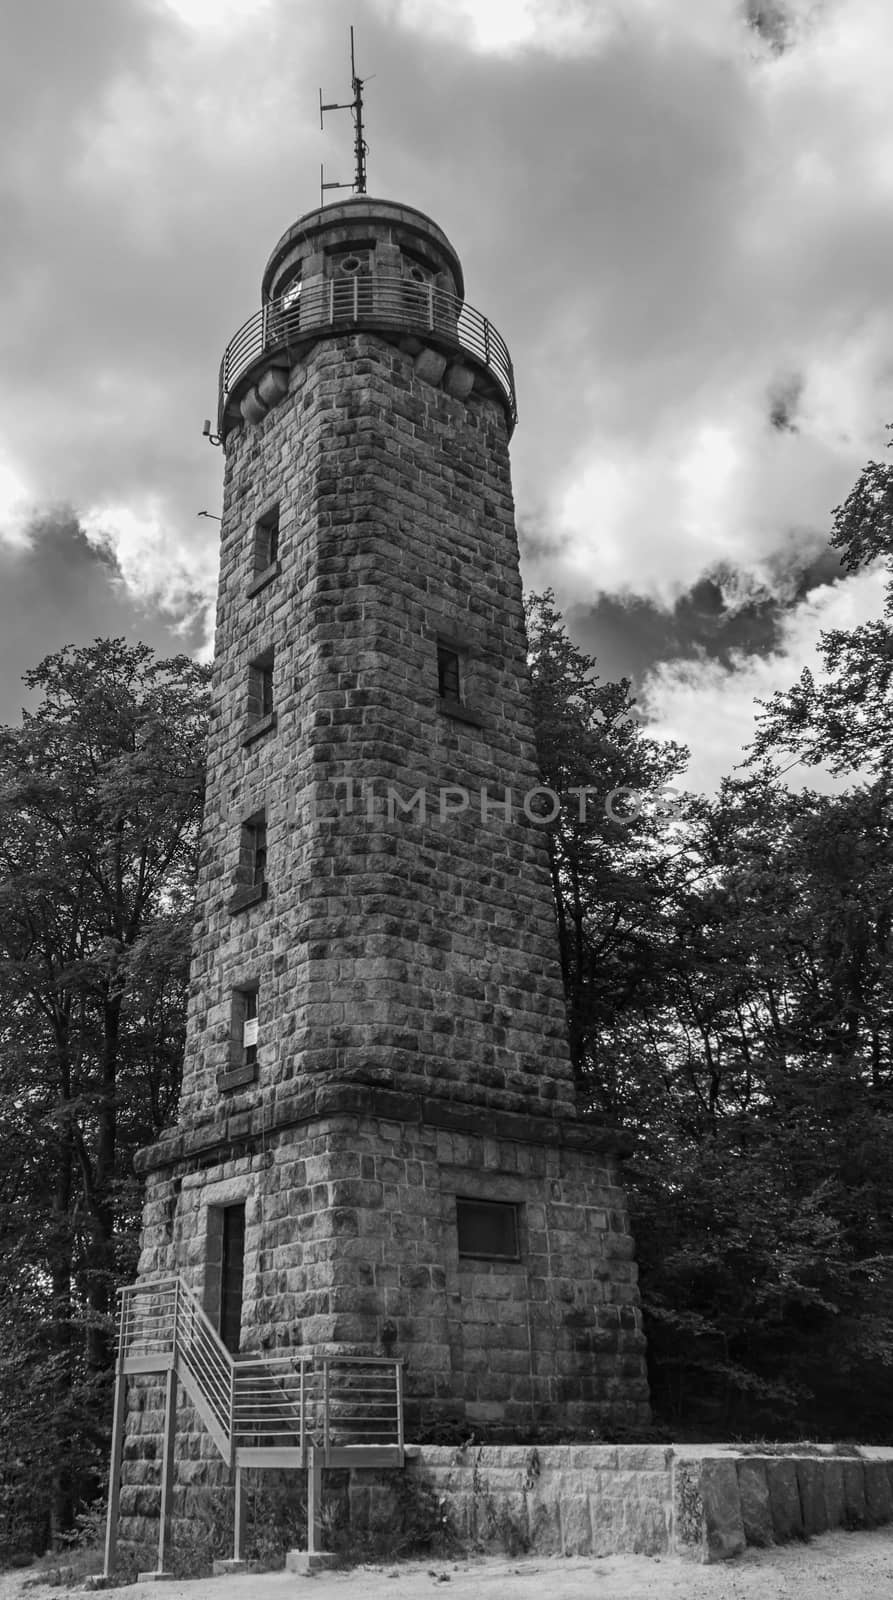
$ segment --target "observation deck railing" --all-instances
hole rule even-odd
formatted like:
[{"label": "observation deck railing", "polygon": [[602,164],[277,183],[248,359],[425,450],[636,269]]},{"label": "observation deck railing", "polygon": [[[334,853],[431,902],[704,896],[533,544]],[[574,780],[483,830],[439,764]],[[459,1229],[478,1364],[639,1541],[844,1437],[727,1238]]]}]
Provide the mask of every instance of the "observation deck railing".
[{"label": "observation deck railing", "polygon": [[218,431],[222,431],[229,398],[246,374],[266,357],[304,345],[325,329],[366,329],[413,334],[471,358],[473,364],[491,373],[503,395],[512,427],[518,418],[512,363],[506,343],[488,318],[455,295],[432,284],[418,283],[409,279],[359,274],[349,277],[309,280],[298,292],[294,287],[265,305],[240,327],[227,346],[221,362],[219,381]]}]

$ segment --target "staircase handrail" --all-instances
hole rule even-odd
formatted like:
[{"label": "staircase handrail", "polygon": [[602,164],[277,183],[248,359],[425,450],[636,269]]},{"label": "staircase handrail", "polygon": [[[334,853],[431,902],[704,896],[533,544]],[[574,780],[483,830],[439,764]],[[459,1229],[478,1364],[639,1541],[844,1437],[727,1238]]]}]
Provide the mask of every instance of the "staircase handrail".
[{"label": "staircase handrail", "polygon": [[[372,1409],[365,1432],[392,1437],[403,1448],[402,1361],[394,1357],[330,1354],[317,1356],[247,1351],[237,1358],[229,1351],[195,1294],[178,1275],[170,1275],[121,1288],[118,1357],[122,1375],[129,1356],[137,1363],[170,1362],[185,1381],[191,1397],[224,1456],[230,1461],[240,1438],[267,1433],[293,1438],[302,1454],[309,1439],[321,1441],[326,1454],[345,1425],[362,1424],[367,1407]],[[287,1382],[286,1371],[294,1374],[294,1386]],[[128,1370],[147,1370],[142,1363]]]}]

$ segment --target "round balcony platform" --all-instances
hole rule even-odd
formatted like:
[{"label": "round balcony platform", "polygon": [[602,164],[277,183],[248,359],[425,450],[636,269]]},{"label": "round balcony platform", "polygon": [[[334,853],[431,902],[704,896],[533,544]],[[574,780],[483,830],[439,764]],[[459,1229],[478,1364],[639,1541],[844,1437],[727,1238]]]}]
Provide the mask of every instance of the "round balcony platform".
[{"label": "round balcony platform", "polygon": [[228,344],[220,368],[217,433],[224,439],[229,429],[243,420],[241,403],[271,367],[293,366],[321,338],[362,331],[377,332],[412,352],[430,348],[474,370],[476,391],[497,399],[504,407],[510,434],[517,420],[513,367],[506,343],[487,318],[456,296],[436,286],[400,277],[371,275],[346,279],[320,278],[267,303],[241,326]]}]

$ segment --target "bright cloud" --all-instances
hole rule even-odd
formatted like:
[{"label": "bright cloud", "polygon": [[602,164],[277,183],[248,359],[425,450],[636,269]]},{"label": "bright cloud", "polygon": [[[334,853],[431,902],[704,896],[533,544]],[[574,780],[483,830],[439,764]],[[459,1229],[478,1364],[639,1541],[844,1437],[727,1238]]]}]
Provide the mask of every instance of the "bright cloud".
[{"label": "bright cloud", "polygon": [[[808,666],[819,681],[822,677],[818,645],[821,632],[836,628],[851,629],[883,612],[886,574],[873,568],[834,586],[821,585],[790,612],[784,622],[781,648],[766,657],[738,653],[730,669],[715,661],[695,660],[659,664],[647,677],[641,696],[648,713],[647,731],[653,736],[676,740],[691,748],[691,764],[682,784],[692,789],[711,793],[742,759],[742,748],[754,738],[758,708],[755,699],[768,700],[775,691],[790,688]],[[795,765],[785,776],[790,788],[834,786],[819,769]]]},{"label": "bright cloud", "polygon": [[26,528],[33,510],[32,502],[25,484],[10,464],[0,456],[0,540],[12,546],[26,546],[28,542]]},{"label": "bright cloud", "polygon": [[[831,516],[867,457],[878,453],[893,409],[893,323],[886,280],[893,244],[893,169],[886,90],[893,61],[893,12],[871,0],[803,11],[793,47],[776,59],[762,51],[727,7],[724,40],[705,26],[703,8],[676,12],[677,33],[649,40],[640,29],[642,8],[631,5],[627,28],[590,61],[591,124],[569,112],[582,147],[566,144],[562,182],[579,169],[579,210],[567,209],[568,249],[555,248],[548,273],[534,281],[525,309],[539,334],[518,360],[522,422],[515,454],[518,503],[535,503],[538,523],[560,532],[562,550],[552,578],[563,599],[610,590],[642,594],[668,605],[712,568],[738,563],[765,583],[776,550],[795,541],[804,563],[826,538]],[[529,230],[536,231],[546,173],[531,170]],[[773,419],[775,396],[788,390],[791,416]],[[558,309],[536,321],[536,290]],[[523,437],[532,404],[536,436]]]},{"label": "bright cloud", "polygon": [[205,540],[187,543],[170,524],[160,501],[150,499],[138,510],[124,504],[90,508],[81,518],[81,525],[90,544],[113,555],[124,585],[137,600],[181,618],[183,631],[194,625],[198,617],[205,615],[208,647],[211,643],[211,620],[208,604],[216,574],[216,554]]},{"label": "bright cloud", "polygon": [[253,25],[264,26],[264,12],[269,10],[271,0],[157,0],[160,8],[174,16],[189,29],[199,32],[219,33]]},{"label": "bright cloud", "polygon": [[482,52],[508,52],[531,45],[560,54],[578,49],[585,43],[591,43],[611,22],[608,6],[600,12],[585,0],[564,0],[556,6],[547,0],[374,0],[377,9],[388,20],[420,32],[456,36],[457,32],[476,50]]},{"label": "bright cloud", "polygon": [[[218,509],[222,460],[200,440],[201,418],[214,412],[215,371],[225,340],[256,306],[261,266],[282,229],[317,202],[320,160],[331,177],[348,176],[351,130],[346,112],[318,129],[317,92],[347,98],[347,26],[357,22],[358,66],[366,74],[371,191],[417,205],[443,224],[463,256],[470,300],[496,321],[514,356],[521,418],[512,446],[515,501],[531,550],[525,580],[584,610],[601,595],[649,598],[666,611],[713,573],[731,611],[764,594],[790,605],[828,534],[830,518],[867,458],[881,454],[893,408],[893,331],[888,264],[893,255],[893,141],[888,106],[893,53],[893,9],[883,0],[768,0],[763,36],[746,25],[747,0],[372,0],[362,10],[339,0],[91,0],[90,7],[61,7],[50,57],[37,7],[14,7],[0,65],[0,206],[7,221],[0,271],[0,338],[6,382],[0,395],[0,524],[8,541],[21,499],[88,509],[89,537],[117,555],[122,584],[142,605],[189,617],[214,594],[217,550],[199,508]],[[697,729],[709,728],[708,688],[717,695],[719,740],[733,693],[749,703],[760,660],[742,657],[739,686],[702,668]],[[658,679],[683,715],[684,670]]]}]

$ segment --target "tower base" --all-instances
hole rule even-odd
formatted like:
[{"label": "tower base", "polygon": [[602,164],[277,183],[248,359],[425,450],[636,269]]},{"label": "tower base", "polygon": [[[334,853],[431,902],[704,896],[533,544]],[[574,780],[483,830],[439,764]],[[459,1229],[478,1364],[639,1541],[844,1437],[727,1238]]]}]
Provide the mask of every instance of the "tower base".
[{"label": "tower base", "polygon": [[245,1205],[242,1341],[245,1348],[313,1354],[384,1355],[403,1358],[406,1437],[429,1438],[448,1422],[506,1440],[539,1428],[596,1431],[639,1429],[649,1422],[643,1334],[625,1197],[618,1180],[619,1136],[581,1124],[490,1111],[482,1132],[480,1109],[391,1090],[332,1083],[280,1100],[264,1120],[259,1109],[180,1131],[141,1155],[148,1182],[140,1276],[180,1273],[212,1316],[219,1310],[223,1285],[220,1213],[232,1205]]}]

